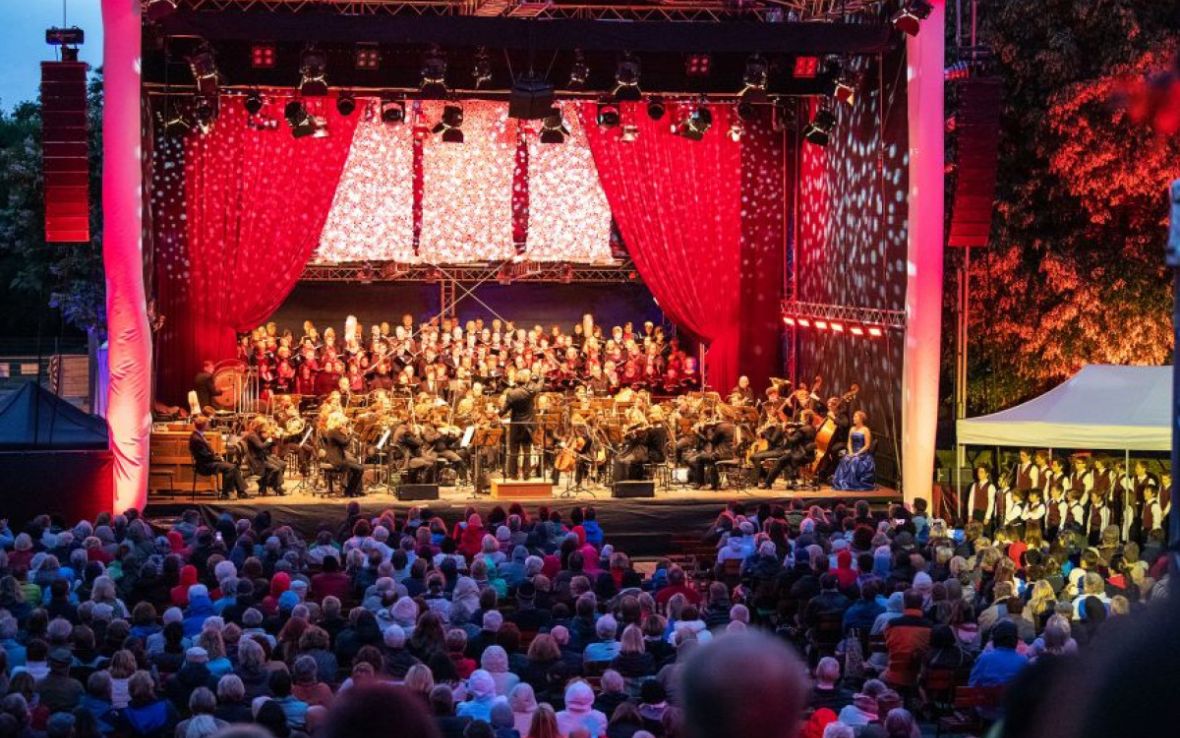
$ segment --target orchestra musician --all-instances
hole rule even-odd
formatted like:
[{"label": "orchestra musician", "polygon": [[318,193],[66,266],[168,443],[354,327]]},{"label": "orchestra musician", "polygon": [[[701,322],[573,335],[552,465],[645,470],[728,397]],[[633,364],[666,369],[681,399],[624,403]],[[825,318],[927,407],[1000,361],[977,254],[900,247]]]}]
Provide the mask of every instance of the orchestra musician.
[{"label": "orchestra musician", "polygon": [[615,457],[613,472],[613,481],[629,481],[643,478],[643,467],[649,460],[648,438],[648,426],[646,418],[639,406],[633,406],[629,411],[622,443]]},{"label": "orchestra musician", "polygon": [[813,411],[808,409],[801,414],[799,421],[789,424],[783,438],[783,451],[773,464],[762,485],[763,489],[770,489],[781,474],[785,474],[788,480],[797,479],[801,468],[815,458],[817,428],[814,422],[815,418]]},{"label": "orchestra musician", "polygon": [[552,483],[558,486],[562,472],[569,472],[572,464],[575,485],[580,486],[588,475],[595,448],[591,429],[586,420],[579,412],[573,412],[570,419],[570,431],[568,436],[558,444],[552,471]]},{"label": "orchestra musician", "polygon": [[750,455],[750,461],[754,468],[757,482],[759,487],[769,489],[769,485],[765,482],[771,471],[763,465],[765,461],[772,461],[771,467],[777,466],[779,461],[787,454],[787,436],[784,430],[784,425],[772,414],[758,431],[757,436],[762,443],[756,442],[756,447],[762,449],[756,451]]},{"label": "orchestra musician", "polygon": [[196,415],[193,420],[193,429],[189,439],[189,450],[194,462],[196,473],[206,476],[222,475],[221,499],[231,498],[231,492],[242,498],[247,496],[246,486],[241,470],[237,465],[227,461],[221,456],[215,453],[205,434],[210,420],[204,415]]},{"label": "orchestra musician", "polygon": [[976,480],[968,490],[968,497],[971,507],[971,518],[977,522],[982,523],[986,526],[994,521],[996,517],[996,503],[998,490],[991,480],[991,471],[984,465],[978,465],[975,471]]},{"label": "orchestra musician", "polygon": [[533,434],[535,427],[535,398],[543,388],[543,377],[538,375],[534,380],[529,369],[521,369],[515,373],[516,385],[506,390],[499,414],[509,416],[508,441],[508,455],[506,473],[509,479],[520,479],[518,473],[523,470],[525,479],[531,477]]},{"label": "orchestra musician", "polygon": [[744,406],[753,405],[755,396],[747,375],[740,376],[736,385],[731,391],[729,395],[729,404],[736,406]]},{"label": "orchestra musician", "polygon": [[273,453],[279,431],[273,423],[263,416],[257,416],[250,421],[248,432],[242,437],[247,447],[246,460],[252,474],[258,476],[258,495],[265,495],[268,488],[272,490],[278,495],[285,494],[283,483],[284,462]]},{"label": "orchestra musician", "polygon": [[204,360],[202,364],[202,369],[194,376],[194,390],[197,396],[198,406],[203,410],[213,407],[215,399],[218,395],[214,382],[215,363],[210,360]]},{"label": "orchestra musician", "polygon": [[348,451],[352,436],[347,427],[347,419],[343,412],[335,411],[327,417],[323,439],[326,462],[332,465],[335,471],[345,476],[345,497],[358,497],[362,495],[363,466],[358,459]]},{"label": "orchestra musician", "polygon": [[699,424],[696,430],[697,445],[695,450],[689,454],[690,481],[696,490],[702,489],[708,484],[715,492],[719,487],[719,477],[716,467],[717,461],[728,460],[734,457],[734,448],[735,428],[733,423],[725,420],[713,420]]}]

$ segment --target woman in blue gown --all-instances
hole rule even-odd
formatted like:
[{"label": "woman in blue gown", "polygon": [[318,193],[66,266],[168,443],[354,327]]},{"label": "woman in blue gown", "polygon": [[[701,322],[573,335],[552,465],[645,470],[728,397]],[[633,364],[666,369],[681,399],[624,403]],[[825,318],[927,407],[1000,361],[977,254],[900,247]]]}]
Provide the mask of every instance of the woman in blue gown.
[{"label": "woman in blue gown", "polygon": [[853,425],[850,431],[847,444],[847,453],[840,460],[832,479],[832,486],[834,490],[855,491],[872,490],[876,488],[875,473],[875,461],[871,452],[872,444],[872,433],[866,424],[867,416],[863,411],[856,411],[853,416]]}]

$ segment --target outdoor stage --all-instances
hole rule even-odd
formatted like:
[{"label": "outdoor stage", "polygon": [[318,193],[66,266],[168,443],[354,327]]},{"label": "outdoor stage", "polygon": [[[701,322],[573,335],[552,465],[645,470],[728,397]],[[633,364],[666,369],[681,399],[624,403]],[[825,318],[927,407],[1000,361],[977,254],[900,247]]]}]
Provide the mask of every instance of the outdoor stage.
[{"label": "outdoor stage", "polygon": [[[728,502],[738,500],[751,509],[762,503],[785,505],[792,500],[828,505],[843,502],[847,505],[864,498],[877,507],[902,498],[896,490],[884,487],[872,492],[843,492],[830,489],[791,491],[786,489],[694,490],[690,488],[658,489],[655,499],[612,499],[608,488],[595,486],[593,496],[583,492],[575,498],[562,498],[558,488],[552,498],[521,500],[526,510],[532,513],[542,504],[566,514],[571,507],[593,505],[610,542],[631,555],[656,556],[676,551],[678,540],[699,538]],[[144,514],[154,523],[165,526],[187,509],[196,508],[210,522],[225,511],[235,517],[250,517],[264,509],[270,511],[277,522],[290,526],[306,538],[313,538],[319,526],[326,523],[335,529],[344,518],[348,499],[331,498],[300,492],[283,496],[224,501],[203,497],[194,502],[182,494],[171,498],[155,497],[148,505]],[[357,500],[364,514],[374,516],[389,508],[403,513],[413,506],[427,507],[450,524],[458,520],[470,504],[483,514],[496,506],[508,507],[513,501],[485,496],[473,501],[468,493],[453,487],[441,488],[439,501],[398,501],[392,492],[371,493]]]}]

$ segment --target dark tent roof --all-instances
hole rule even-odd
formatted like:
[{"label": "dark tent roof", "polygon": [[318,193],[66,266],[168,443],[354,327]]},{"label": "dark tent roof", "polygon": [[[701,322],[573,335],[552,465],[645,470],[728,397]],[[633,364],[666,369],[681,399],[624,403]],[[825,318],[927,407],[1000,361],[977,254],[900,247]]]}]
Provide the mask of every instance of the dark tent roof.
[{"label": "dark tent roof", "polygon": [[109,446],[107,426],[104,419],[86,413],[33,382],[28,382],[0,403],[0,450],[59,449],[105,449]]}]

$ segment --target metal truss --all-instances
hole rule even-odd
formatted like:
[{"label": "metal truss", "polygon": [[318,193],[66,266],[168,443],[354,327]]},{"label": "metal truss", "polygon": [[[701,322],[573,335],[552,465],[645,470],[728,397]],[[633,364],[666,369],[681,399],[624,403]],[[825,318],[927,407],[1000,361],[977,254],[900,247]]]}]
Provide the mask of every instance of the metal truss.
[{"label": "metal truss", "polygon": [[784,300],[781,305],[782,315],[786,317],[853,324],[874,325],[897,330],[904,330],[906,323],[904,311],[831,304],[812,303],[788,300]]},{"label": "metal truss", "polygon": [[571,264],[563,262],[520,262],[492,262],[481,264],[441,265],[382,262],[321,264],[311,263],[305,266],[301,279],[305,281],[365,283],[382,282],[425,283],[458,282],[463,283],[497,282],[503,284],[519,282],[540,283],[578,283],[611,284],[627,283],[639,280],[634,267],[629,261],[606,265]]},{"label": "metal truss", "polygon": [[[615,4],[588,2],[556,3],[548,0],[377,0],[178,0],[178,7],[201,11],[250,10],[275,13],[316,12],[331,10],[344,15],[440,15],[587,20],[713,22],[736,20],[751,22],[815,21],[847,19],[853,16],[876,13],[885,0],[771,0],[757,3],[727,2],[723,0],[672,0],[665,2]],[[152,0],[140,0],[145,6]]]}]

